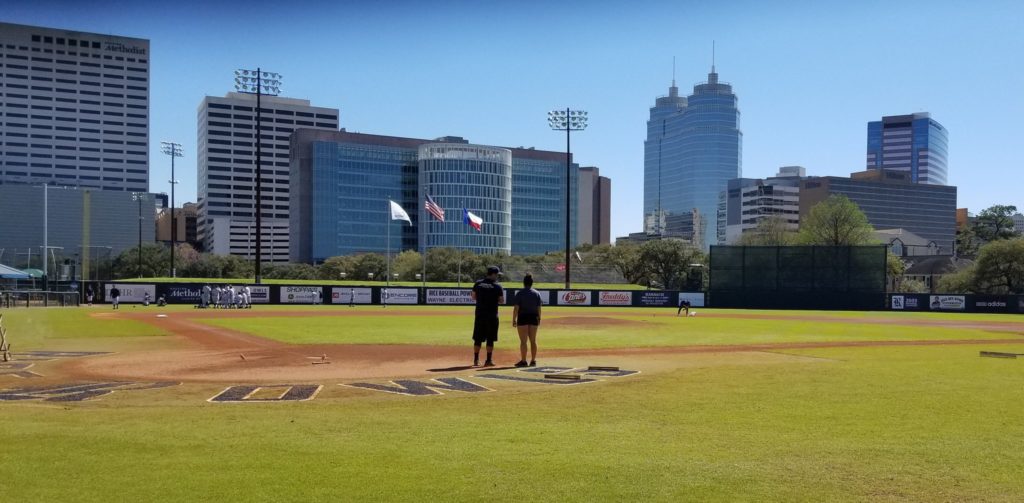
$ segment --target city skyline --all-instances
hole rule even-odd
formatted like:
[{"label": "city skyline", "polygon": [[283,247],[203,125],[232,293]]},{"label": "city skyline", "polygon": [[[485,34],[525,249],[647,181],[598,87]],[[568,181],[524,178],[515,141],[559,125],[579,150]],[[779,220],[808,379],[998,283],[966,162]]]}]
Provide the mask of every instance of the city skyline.
[{"label": "city skyline", "polygon": [[[1024,103],[1014,92],[1024,84],[1024,70],[1008,64],[1024,46],[1017,30],[1024,8],[1011,2],[988,2],[983,9],[916,2],[894,5],[872,2],[855,5],[804,4],[783,9],[742,1],[727,7],[648,2],[628,7],[606,3],[549,5],[527,2],[513,10],[457,2],[427,5],[403,2],[375,5],[308,2],[240,11],[225,4],[124,5],[111,2],[51,2],[44,4],[15,0],[6,7],[2,21],[150,39],[151,45],[151,142],[170,140],[184,143],[186,158],[178,167],[178,201],[196,201],[195,130],[195,111],[204,96],[231,92],[234,69],[258,66],[284,74],[283,95],[341,109],[339,125],[349,130],[408,137],[468,136],[485,145],[517,144],[555,151],[565,148],[561,138],[543,124],[547,110],[569,105],[590,111],[591,128],[573,137],[574,161],[598,167],[617,184],[612,201],[612,236],[621,236],[641,229],[644,125],[650,104],[671,83],[672,57],[677,56],[676,80],[683,89],[703,79],[711,65],[711,42],[716,39],[718,71],[741,93],[744,137],[743,177],[769,177],[782,165],[803,165],[814,175],[846,176],[863,168],[866,123],[883,116],[927,111],[949,129],[949,184],[960,186],[958,205],[976,212],[992,204],[1024,204],[1012,183],[1015,155],[1001,145],[1013,144],[1014,118],[1024,113]],[[169,192],[169,161],[150,147],[150,191]],[[966,98],[981,74],[999,82],[986,88],[986,107]],[[923,40],[922,50],[894,58],[891,43],[902,34],[908,41]],[[564,19],[583,36],[560,45],[550,30]]]}]

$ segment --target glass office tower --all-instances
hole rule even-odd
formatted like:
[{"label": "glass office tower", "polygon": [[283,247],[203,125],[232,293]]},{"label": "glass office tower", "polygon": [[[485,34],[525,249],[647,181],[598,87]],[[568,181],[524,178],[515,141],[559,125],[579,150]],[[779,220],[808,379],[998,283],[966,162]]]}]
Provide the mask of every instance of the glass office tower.
[{"label": "glass office tower", "polygon": [[[727,181],[741,176],[742,133],[740,129],[740,114],[731,85],[720,82],[713,66],[706,82],[695,85],[692,94],[685,98],[679,96],[673,81],[669,96],[658,98],[655,106],[651,108],[645,151],[644,209],[645,233],[664,234],[663,223],[669,221],[671,216],[690,215],[703,222],[714,222],[717,214],[719,193],[726,188]],[[718,239],[715,231],[707,232],[706,223],[691,226],[694,233],[689,237],[706,248]]]},{"label": "glass office tower", "polygon": [[[421,248],[452,247],[471,250],[478,254],[496,254],[509,255],[511,251],[512,207],[512,153],[507,149],[459,143],[431,143],[420,146],[418,150],[420,201],[424,201],[428,193],[439,206],[446,209],[445,222],[440,222],[429,216],[425,217],[424,225],[419,225]],[[483,219],[480,232],[463,223],[462,214],[463,207]]]},{"label": "glass office tower", "polygon": [[930,113],[924,113],[883,117],[881,121],[868,122],[867,153],[867,169],[908,172],[913,183],[947,185],[947,163],[948,131],[939,123],[930,117]]}]

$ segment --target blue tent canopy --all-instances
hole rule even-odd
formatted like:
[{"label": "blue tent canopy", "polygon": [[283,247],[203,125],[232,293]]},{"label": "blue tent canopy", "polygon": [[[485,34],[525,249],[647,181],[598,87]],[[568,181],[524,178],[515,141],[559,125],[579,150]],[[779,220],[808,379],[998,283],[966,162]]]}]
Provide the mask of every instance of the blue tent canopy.
[{"label": "blue tent canopy", "polygon": [[0,279],[30,279],[30,275],[23,271],[19,270],[0,264]]}]

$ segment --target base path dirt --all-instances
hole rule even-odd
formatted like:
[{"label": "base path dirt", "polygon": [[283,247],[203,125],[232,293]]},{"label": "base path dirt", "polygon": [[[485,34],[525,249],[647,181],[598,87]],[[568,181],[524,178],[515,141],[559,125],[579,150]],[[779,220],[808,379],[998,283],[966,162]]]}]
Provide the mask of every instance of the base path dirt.
[{"label": "base path dirt", "polygon": [[[255,310],[178,312],[159,318],[152,312],[95,313],[93,317],[131,319],[159,327],[177,339],[181,349],[124,352],[84,359],[68,359],[59,369],[67,378],[97,380],[224,382],[269,382],[286,383],[365,378],[393,378],[427,376],[438,369],[461,368],[472,361],[471,346],[337,344],[293,345],[202,323],[203,318],[247,317],[380,316],[384,312],[325,308],[305,311],[261,311]],[[1024,337],[993,340],[845,341],[756,344],[564,350],[545,351],[545,357],[574,357],[592,355],[654,355],[696,353],[729,353],[821,348],[990,344],[1024,344]],[[612,317],[617,315],[636,316],[636,311],[602,311],[547,317],[544,324],[580,327],[643,324],[639,321]],[[785,319],[817,322],[900,323],[884,318],[831,318],[823,316],[734,314],[701,312],[703,316],[764,319]],[[912,324],[977,328],[1022,333],[1023,324],[1010,322],[947,322],[940,320],[914,320]],[[466,315],[466,309],[439,309],[435,311],[388,309],[387,316],[435,316]],[[506,363],[518,360],[518,352],[510,348],[495,351],[495,360]],[[656,316],[675,316],[673,311]]]}]

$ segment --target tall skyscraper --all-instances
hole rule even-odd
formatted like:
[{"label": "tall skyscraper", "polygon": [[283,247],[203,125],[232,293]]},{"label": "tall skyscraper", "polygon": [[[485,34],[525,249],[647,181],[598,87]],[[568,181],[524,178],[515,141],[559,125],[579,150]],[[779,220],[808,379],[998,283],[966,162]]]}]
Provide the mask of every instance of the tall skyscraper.
[{"label": "tall skyscraper", "polygon": [[908,172],[913,183],[947,185],[947,164],[948,132],[942,125],[930,117],[930,113],[916,113],[907,115],[885,116],[882,120],[868,123],[867,148],[867,169]]},{"label": "tall skyscraper", "polygon": [[728,181],[726,189],[720,193],[721,206],[718,215],[718,244],[737,244],[743,234],[756,230],[761,221],[770,217],[778,217],[785,221],[788,230],[797,231],[799,227],[800,207],[799,189],[801,180],[806,178],[806,169],[799,166],[783,166],[775,176],[764,179],[755,179],[739,178]]},{"label": "tall skyscraper", "polygon": [[[198,145],[197,150],[199,227],[198,232],[205,252],[239,255],[251,259],[255,257],[255,173],[256,147],[254,141],[256,95],[230,92],[224,97],[205,97],[198,109]],[[262,220],[261,247],[263,260],[267,262],[287,262],[289,255],[289,178],[290,134],[299,127],[338,131],[339,110],[312,106],[308,100],[269,96],[262,96],[261,158],[262,186],[261,194]]]},{"label": "tall skyscraper", "polygon": [[580,167],[579,172],[579,182],[578,186],[579,200],[579,230],[577,234],[580,244],[610,244],[610,202],[611,182],[609,178],[600,175],[598,167]]},{"label": "tall skyscraper", "polygon": [[145,192],[149,190],[149,40],[4,23],[0,23],[0,64],[3,68],[0,97],[0,115],[2,119],[0,155],[0,183],[31,183],[120,191]]},{"label": "tall skyscraper", "polygon": [[645,148],[644,179],[644,214],[645,232],[652,234],[664,234],[667,223],[681,219],[691,219],[690,225],[685,225],[694,243],[706,248],[718,240],[715,229],[707,229],[707,222],[714,224],[717,218],[720,191],[725,190],[728,180],[741,177],[742,133],[740,129],[740,113],[737,106],[737,98],[729,84],[720,82],[713,64],[707,82],[695,85],[692,94],[686,98],[680,97],[674,79],[668,97],[660,97],[651,109]]}]

